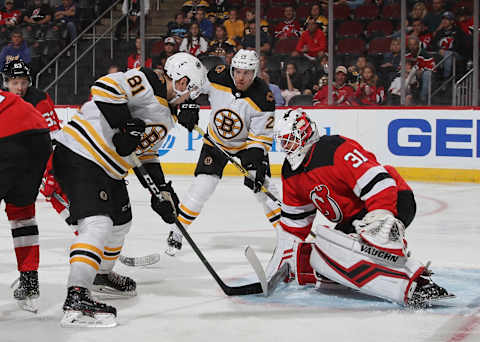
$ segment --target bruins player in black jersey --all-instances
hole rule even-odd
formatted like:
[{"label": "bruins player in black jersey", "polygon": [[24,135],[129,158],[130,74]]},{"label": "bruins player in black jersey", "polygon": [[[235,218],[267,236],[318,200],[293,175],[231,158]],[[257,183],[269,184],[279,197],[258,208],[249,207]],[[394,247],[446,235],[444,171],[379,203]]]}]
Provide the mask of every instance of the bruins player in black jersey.
[{"label": "bruins player in black jersey", "polygon": [[[238,51],[232,59],[232,66],[219,65],[208,73],[208,81],[203,92],[208,94],[211,110],[207,131],[210,138],[216,141],[222,148],[233,156],[238,157],[245,168],[249,170],[251,179],[245,177],[245,185],[253,189],[256,197],[263,206],[267,217],[273,226],[277,225],[280,218],[280,207],[260,191],[262,185],[267,186],[271,192],[277,192],[269,181],[270,169],[268,159],[268,152],[272,146],[275,104],[273,95],[264,81],[256,77],[259,63],[258,55],[253,51],[243,49]],[[225,155],[205,140],[201,152],[195,171],[195,179],[179,207],[178,219],[187,227],[198,217],[202,208],[214,191],[223,175],[223,171],[228,161]],[[173,256],[182,246],[182,236],[174,227],[168,237],[166,254]]]}]

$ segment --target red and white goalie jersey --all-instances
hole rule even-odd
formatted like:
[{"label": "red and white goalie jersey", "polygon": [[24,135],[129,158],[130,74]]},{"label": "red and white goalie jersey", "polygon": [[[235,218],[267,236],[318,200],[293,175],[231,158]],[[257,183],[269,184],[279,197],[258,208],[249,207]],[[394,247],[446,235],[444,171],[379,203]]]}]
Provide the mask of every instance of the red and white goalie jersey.
[{"label": "red and white goalie jersey", "polygon": [[[304,240],[310,232],[317,210],[321,212],[328,220],[336,224],[336,228],[351,226],[351,222],[355,219],[361,219],[366,213],[376,209],[384,209],[398,215],[397,202],[398,192],[404,190],[411,190],[407,184],[393,167],[379,164],[374,154],[364,149],[360,144],[353,140],[339,135],[323,136],[312,146],[301,165],[293,172],[289,163],[286,159],[282,168],[283,195],[282,214],[280,223],[284,230],[295,235]],[[347,233],[354,232],[347,229],[340,229]]]}]

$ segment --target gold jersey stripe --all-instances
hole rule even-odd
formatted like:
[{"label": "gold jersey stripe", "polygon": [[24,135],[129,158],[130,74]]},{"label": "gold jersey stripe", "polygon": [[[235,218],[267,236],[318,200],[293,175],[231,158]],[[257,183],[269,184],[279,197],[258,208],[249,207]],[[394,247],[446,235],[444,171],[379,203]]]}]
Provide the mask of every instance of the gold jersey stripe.
[{"label": "gold jersey stripe", "polygon": [[137,157],[139,158],[139,159],[143,161],[146,160],[152,160],[157,158],[159,156],[155,155],[141,155]]},{"label": "gold jersey stripe", "polygon": [[108,98],[113,100],[118,101],[126,100],[126,95],[120,95],[122,96],[116,95],[114,95],[103,90],[101,90],[93,86],[91,89],[91,94],[97,96]]},{"label": "gold jersey stripe", "polygon": [[268,143],[272,143],[273,142],[273,138],[272,137],[264,136],[255,136],[254,134],[250,133],[248,134],[248,138],[253,139],[255,139],[263,141]]},{"label": "gold jersey stripe", "polygon": [[258,106],[250,97],[247,97],[243,99],[246,100],[252,108],[259,112],[263,111],[258,107]]},{"label": "gold jersey stripe", "polygon": [[231,88],[215,83],[211,83],[212,86],[216,89],[222,91],[231,93]]},{"label": "gold jersey stripe", "polygon": [[101,81],[107,83],[110,85],[111,85],[118,91],[122,94],[126,94],[125,92],[119,84],[114,80],[107,76],[104,76],[99,79],[99,81]]},{"label": "gold jersey stripe", "polygon": [[247,147],[249,147],[251,145],[260,145],[264,147],[265,151],[267,151],[267,153],[270,149],[272,147],[262,142],[256,141],[249,141],[247,142],[246,143]]},{"label": "gold jersey stripe", "polygon": [[76,256],[76,257],[70,259],[70,264],[74,263],[75,262],[80,262],[85,263],[91,266],[92,267],[97,271],[99,270],[99,265],[95,262],[90,259],[83,257]]},{"label": "gold jersey stripe", "polygon": [[123,246],[116,247],[112,248],[110,247],[104,246],[104,250],[111,252],[116,252],[121,250]]},{"label": "gold jersey stripe", "polygon": [[101,257],[103,256],[103,251],[102,251],[93,245],[88,244],[84,243],[75,243],[77,244],[73,244],[70,248],[70,250],[79,249],[84,249],[92,251],[96,253]]},{"label": "gold jersey stripe", "polygon": [[111,169],[97,152],[92,148],[88,142],[81,137],[79,133],[78,133],[68,126],[65,126],[63,129],[64,132],[70,135],[88,151],[97,161],[107,172],[113,175],[115,175],[115,177],[122,178],[125,176],[121,175],[117,172]]},{"label": "gold jersey stripe", "polygon": [[124,168],[128,171],[128,169],[132,168],[133,166],[126,162],[117,152],[110,148],[107,144],[88,121],[84,120],[77,115],[74,115],[73,120],[82,125],[93,137],[96,142],[100,145],[101,149],[107,153],[119,164]]},{"label": "gold jersey stripe", "polygon": [[168,102],[165,98],[159,96],[155,96],[155,97],[160,104],[166,107],[169,107]]},{"label": "gold jersey stripe", "polygon": [[[224,143],[220,140],[211,127],[209,123],[208,130],[209,136],[213,137],[224,149],[229,150],[235,151],[242,150],[246,147],[247,143],[243,143],[243,144],[237,147],[232,147],[224,146]],[[209,145],[211,144],[209,143],[208,143]]]},{"label": "gold jersey stripe", "polygon": [[193,216],[198,216],[199,214],[199,212],[195,212],[189,209],[182,204],[181,203],[180,208],[181,210],[185,211],[188,215]]},{"label": "gold jersey stripe", "polygon": [[177,219],[181,222],[185,224],[189,225],[193,222],[188,220],[187,220],[180,216],[177,216]]}]

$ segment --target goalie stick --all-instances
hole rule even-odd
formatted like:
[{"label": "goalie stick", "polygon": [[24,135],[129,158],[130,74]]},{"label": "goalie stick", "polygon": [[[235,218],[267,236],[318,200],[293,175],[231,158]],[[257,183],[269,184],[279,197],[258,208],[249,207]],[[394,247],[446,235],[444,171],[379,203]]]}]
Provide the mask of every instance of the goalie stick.
[{"label": "goalie stick", "polygon": [[[220,277],[210,264],[201,251],[180,222],[175,218],[175,224],[209,272],[226,295],[233,296],[255,294],[264,293],[260,282],[258,282],[240,286],[228,286]],[[169,193],[161,192],[153,181],[151,177],[134,152],[129,157],[139,172],[140,175],[146,183],[151,194],[162,200],[171,200],[171,197]]]},{"label": "goalie stick", "polygon": [[[160,254],[158,253],[151,254],[139,257],[128,257],[120,254],[119,258],[120,262],[127,266],[135,267],[146,266],[151,265],[157,263],[160,259]],[[69,209],[69,203],[61,196],[58,193],[54,192],[52,196],[56,199],[65,207],[68,212]],[[75,235],[78,235],[78,231],[74,227],[73,225],[68,225],[72,230]],[[70,215],[68,214],[67,218]]]}]

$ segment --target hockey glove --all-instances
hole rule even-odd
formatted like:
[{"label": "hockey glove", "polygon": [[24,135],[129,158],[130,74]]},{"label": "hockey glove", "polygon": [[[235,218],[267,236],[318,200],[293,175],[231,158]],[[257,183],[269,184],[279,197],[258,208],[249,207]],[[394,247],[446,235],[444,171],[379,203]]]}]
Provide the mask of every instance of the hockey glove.
[{"label": "hockey glove", "polygon": [[120,129],[120,132],[113,135],[112,141],[115,147],[118,154],[124,157],[129,155],[135,151],[141,140],[141,136],[145,131],[146,126],[144,121],[137,118],[133,118],[126,121]]},{"label": "hockey glove", "polygon": [[268,167],[268,163],[263,150],[259,148],[254,147],[246,150],[241,158],[243,166],[248,170],[255,170],[255,178],[253,181],[251,178],[247,177],[244,178],[244,185],[250,188],[256,193],[260,191],[265,181],[265,177],[267,172]]},{"label": "hockey glove", "polygon": [[151,207],[157,214],[161,216],[164,221],[169,224],[173,224],[175,221],[177,216],[179,201],[178,197],[173,189],[171,185],[171,181],[167,182],[169,183],[164,183],[158,186],[158,187],[164,198],[164,200],[160,200],[159,198],[152,194],[151,201]]},{"label": "hockey glove", "polygon": [[199,114],[200,106],[192,101],[187,101],[179,105],[180,109],[178,115],[178,123],[186,128],[190,133],[194,128],[196,124],[197,126],[199,119]]}]

